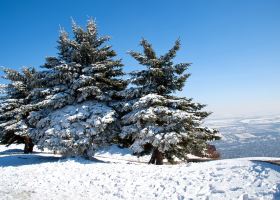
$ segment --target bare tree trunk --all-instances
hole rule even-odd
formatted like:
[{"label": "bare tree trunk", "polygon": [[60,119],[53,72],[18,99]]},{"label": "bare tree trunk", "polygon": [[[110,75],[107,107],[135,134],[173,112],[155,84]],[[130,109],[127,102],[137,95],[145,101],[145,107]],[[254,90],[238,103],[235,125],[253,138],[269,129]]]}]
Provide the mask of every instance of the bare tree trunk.
[{"label": "bare tree trunk", "polygon": [[149,163],[150,164],[163,165],[163,160],[164,156],[163,153],[158,150],[158,148],[157,148],[155,149],[154,149],[150,160]]},{"label": "bare tree trunk", "polygon": [[31,138],[27,136],[24,136],[24,144],[25,142],[24,152],[25,154],[30,153],[34,152],[33,151],[34,144],[33,143]]}]

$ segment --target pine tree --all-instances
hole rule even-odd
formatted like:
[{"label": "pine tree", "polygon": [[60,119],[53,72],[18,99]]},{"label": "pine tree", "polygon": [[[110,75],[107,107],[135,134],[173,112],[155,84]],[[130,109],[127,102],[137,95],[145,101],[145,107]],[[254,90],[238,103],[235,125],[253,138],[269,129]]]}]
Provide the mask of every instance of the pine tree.
[{"label": "pine tree", "polygon": [[117,114],[112,108],[108,107],[109,102],[117,98],[116,93],[126,88],[127,82],[118,77],[123,76],[121,60],[114,59],[116,53],[111,48],[111,46],[104,44],[109,40],[109,36],[99,37],[98,34],[96,24],[92,19],[90,19],[85,30],[79,26],[73,21],[72,28],[74,38],[71,39],[66,31],[61,30],[58,42],[58,57],[48,57],[43,67],[46,70],[44,79],[46,84],[44,89],[42,88],[34,92],[38,97],[37,106],[40,107],[40,111],[31,113],[28,119],[31,127],[30,134],[35,139],[38,144],[39,148],[47,148],[55,150],[68,155],[81,155],[87,157],[92,156],[95,148],[112,142],[116,136],[117,124]]},{"label": "pine tree", "polygon": [[137,87],[128,89],[125,93],[127,97],[132,99],[127,102],[125,107],[118,110],[124,114],[121,120],[122,130],[120,138],[131,142],[131,147],[135,154],[141,155],[147,153],[152,153],[150,163],[162,164],[164,158],[168,159],[170,162],[174,162],[175,157],[181,160],[186,160],[189,153],[205,157],[206,153],[207,141],[218,139],[217,131],[203,126],[202,122],[210,113],[201,110],[206,106],[201,104],[192,102],[192,99],[177,97],[171,94],[182,89],[186,81],[190,74],[184,73],[191,63],[173,64],[173,60],[180,46],[180,40],[176,41],[174,47],[162,56],[157,57],[151,45],[144,38],[140,43],[144,50],[144,54],[132,51],[128,53],[142,65],[146,66],[146,69],[139,71],[131,72],[131,83]]}]

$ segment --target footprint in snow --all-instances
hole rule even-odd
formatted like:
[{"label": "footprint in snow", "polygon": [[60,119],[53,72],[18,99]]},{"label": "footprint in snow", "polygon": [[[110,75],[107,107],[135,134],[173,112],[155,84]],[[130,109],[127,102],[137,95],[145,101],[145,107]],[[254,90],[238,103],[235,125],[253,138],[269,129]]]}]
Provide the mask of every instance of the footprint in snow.
[{"label": "footprint in snow", "polygon": [[266,169],[262,171],[261,174],[264,178],[267,178],[269,176],[268,173],[269,171]]},{"label": "footprint in snow", "polygon": [[225,191],[221,189],[216,188],[216,187],[211,184],[209,185],[210,189],[210,192],[213,193],[225,193]]},{"label": "footprint in snow", "polygon": [[238,166],[233,166],[229,169],[237,169],[241,167]]},{"label": "footprint in snow", "polygon": [[230,191],[234,191],[241,190],[244,188],[239,187],[235,187],[233,188],[229,188]]},{"label": "footprint in snow", "polygon": [[248,194],[244,194],[240,196],[238,200],[249,200],[249,198]]},{"label": "footprint in snow", "polygon": [[225,191],[220,189],[214,189],[210,192],[215,193],[225,193]]}]

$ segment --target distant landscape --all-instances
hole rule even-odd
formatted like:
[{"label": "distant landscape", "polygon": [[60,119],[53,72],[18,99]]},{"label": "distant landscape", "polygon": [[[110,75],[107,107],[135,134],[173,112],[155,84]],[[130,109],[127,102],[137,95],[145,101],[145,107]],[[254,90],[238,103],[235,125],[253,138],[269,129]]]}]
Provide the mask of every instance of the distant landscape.
[{"label": "distant landscape", "polygon": [[221,157],[224,159],[229,158],[254,157],[280,157],[280,115],[273,115],[275,116],[259,117],[243,118],[221,119],[213,119],[206,122],[208,126],[217,128],[222,136],[222,140],[213,142],[221,153]]}]

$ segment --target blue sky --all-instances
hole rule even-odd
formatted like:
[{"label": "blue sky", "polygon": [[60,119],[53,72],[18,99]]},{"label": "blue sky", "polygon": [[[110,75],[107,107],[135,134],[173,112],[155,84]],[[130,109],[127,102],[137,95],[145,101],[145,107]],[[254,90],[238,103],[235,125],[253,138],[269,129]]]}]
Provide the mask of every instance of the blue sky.
[{"label": "blue sky", "polygon": [[207,104],[209,110],[214,112],[214,116],[266,115],[280,113],[280,11],[280,1],[276,0],[176,0],[169,1],[161,0],[122,0],[118,1],[114,0],[75,0],[24,0],[0,0],[0,24],[1,28],[0,47],[0,66],[4,66],[19,69],[23,66],[33,66],[37,67],[43,64],[46,56],[53,56],[57,54],[56,43],[58,36],[59,24],[70,32],[71,16],[81,25],[85,25],[87,19],[91,16],[96,19],[101,34],[111,35],[112,39],[110,43],[123,60],[125,72],[140,68],[138,64],[126,54],[127,50],[141,50],[138,43],[143,36],[151,42],[159,55],[167,51],[180,36],[182,47],[175,61],[180,62],[193,62],[189,71],[192,75],[189,79],[183,91],[178,95],[192,97],[196,101]]}]

